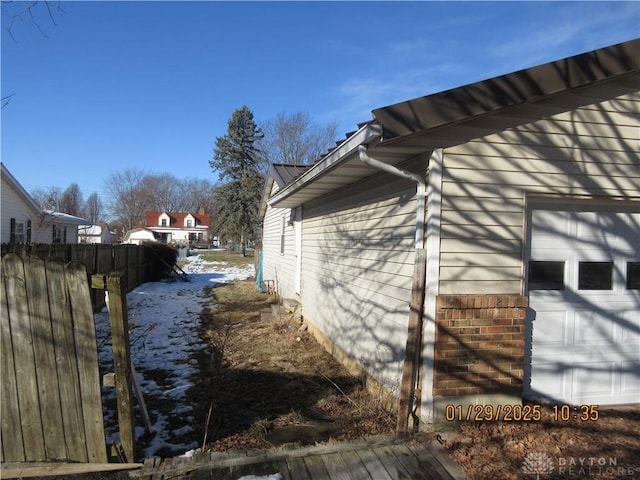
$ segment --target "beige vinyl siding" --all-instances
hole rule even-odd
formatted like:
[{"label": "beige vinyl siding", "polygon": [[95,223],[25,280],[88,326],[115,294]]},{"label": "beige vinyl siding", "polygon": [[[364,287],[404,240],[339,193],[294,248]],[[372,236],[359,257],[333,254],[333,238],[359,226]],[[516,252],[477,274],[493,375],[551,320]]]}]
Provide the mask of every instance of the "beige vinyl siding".
[{"label": "beige vinyl siding", "polygon": [[[291,209],[285,208],[275,208],[267,207],[263,225],[263,279],[274,281],[278,293],[285,298],[296,298],[295,285],[295,264],[296,260],[295,247],[294,226],[289,224]],[[284,255],[281,251],[281,236],[283,218],[285,235],[284,240]],[[279,188],[274,184],[271,195],[275,194]]]},{"label": "beige vinyl siding", "polygon": [[626,95],[609,100],[596,97],[607,93],[605,88],[598,87],[582,93],[585,98],[591,96],[595,103],[534,121],[536,116],[549,111],[549,104],[531,105],[509,112],[509,118],[487,119],[486,126],[516,119],[520,126],[487,135],[444,150],[440,286],[440,294],[521,293],[522,283],[525,194],[533,193],[581,196],[640,198],[640,130],[638,126],[640,94]]},{"label": "beige vinyl siding", "polygon": [[413,272],[415,224],[415,187],[412,183],[386,175],[376,176],[304,207],[302,267],[303,277],[302,299],[304,316],[319,328],[338,346],[393,392],[397,392],[406,340],[406,327]]}]

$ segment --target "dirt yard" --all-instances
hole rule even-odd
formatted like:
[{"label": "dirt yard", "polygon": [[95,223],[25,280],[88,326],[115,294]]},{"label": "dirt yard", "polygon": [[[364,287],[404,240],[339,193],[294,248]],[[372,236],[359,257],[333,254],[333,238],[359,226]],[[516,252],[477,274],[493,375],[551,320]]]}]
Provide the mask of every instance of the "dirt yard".
[{"label": "dirt yard", "polygon": [[379,399],[373,397],[364,390],[362,380],[351,375],[319,345],[309,333],[300,329],[300,322],[285,318],[261,321],[259,311],[269,308],[273,299],[256,291],[254,282],[250,280],[211,289],[212,304],[202,312],[202,334],[209,344],[209,350],[198,357],[201,373],[200,381],[191,390],[196,418],[200,418],[205,448],[215,450],[262,448],[293,442],[307,444],[319,441],[336,441],[380,434],[391,434],[395,426],[395,416],[383,408]]},{"label": "dirt yard", "polygon": [[[380,399],[372,396],[363,389],[361,379],[352,376],[320,346],[308,332],[299,329],[300,322],[286,319],[261,320],[259,312],[269,307],[271,299],[257,292],[252,280],[210,289],[211,303],[202,313],[202,336],[207,339],[208,350],[199,353],[196,358],[201,374],[189,392],[194,410],[196,440],[208,450],[268,448],[285,443],[297,442],[305,444],[323,441],[342,441],[383,434],[394,434],[395,415],[383,409]],[[598,421],[554,421],[550,409],[543,409],[541,421],[516,423],[502,422],[464,423],[442,432],[440,440],[471,480],[494,479],[640,479],[640,409],[601,409]],[[437,431],[424,436],[436,439]]]}]

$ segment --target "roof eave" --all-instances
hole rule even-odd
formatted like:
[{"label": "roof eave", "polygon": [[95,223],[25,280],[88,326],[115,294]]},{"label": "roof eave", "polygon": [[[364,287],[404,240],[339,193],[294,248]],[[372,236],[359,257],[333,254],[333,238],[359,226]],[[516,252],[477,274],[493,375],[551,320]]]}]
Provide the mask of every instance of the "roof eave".
[{"label": "roof eave", "polygon": [[376,124],[368,123],[364,125],[355,133],[310,168],[267,201],[268,205],[272,207],[277,207],[297,192],[304,188],[309,184],[322,177],[332,170],[338,167],[357,149],[359,145],[370,143],[378,139],[381,134],[380,126]]},{"label": "roof eave", "polygon": [[626,42],[500,76],[426,96],[413,99],[373,110],[374,119],[382,126],[382,144],[408,136],[490,114],[519,105],[534,102],[548,97],[610,80],[640,70],[640,38]]}]

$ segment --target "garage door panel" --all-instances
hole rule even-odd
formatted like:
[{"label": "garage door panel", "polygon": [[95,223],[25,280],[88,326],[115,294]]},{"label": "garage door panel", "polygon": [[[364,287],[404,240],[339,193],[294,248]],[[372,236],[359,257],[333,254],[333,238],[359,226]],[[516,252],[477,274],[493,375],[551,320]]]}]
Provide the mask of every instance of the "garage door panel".
[{"label": "garage door panel", "polygon": [[615,311],[602,312],[598,312],[583,310],[577,310],[575,314],[574,345],[578,346],[582,345],[589,346],[602,345],[607,345],[614,348],[617,343],[615,336],[616,330],[616,323],[615,319],[617,315]]},{"label": "garage door panel", "polygon": [[538,226],[535,233],[541,238],[547,237],[552,238],[567,238],[570,236],[571,224],[571,212],[540,210],[534,210],[532,213],[532,221],[534,225]]},{"label": "garage door panel", "polygon": [[640,400],[640,362],[621,362],[621,394],[627,396],[634,394],[636,395],[636,401]]},{"label": "garage door panel", "polygon": [[539,398],[541,393],[554,399],[560,399],[564,397],[565,389],[565,379],[566,375],[562,375],[562,362],[553,361],[546,363],[542,361],[532,366],[531,375],[531,390],[535,397]]},{"label": "garage door panel", "polygon": [[623,218],[618,214],[614,212],[577,212],[577,226],[576,235],[577,239],[580,243],[587,242],[593,245],[614,247],[617,244],[624,241],[623,235],[626,228],[626,224]]},{"label": "garage door panel", "polygon": [[561,311],[545,311],[543,315],[538,315],[534,321],[535,328],[532,331],[533,341],[536,346],[540,348],[549,347],[555,347],[567,345],[569,341],[567,310]]},{"label": "garage door panel", "polygon": [[599,361],[597,362],[590,362],[574,363],[572,368],[573,372],[572,379],[572,396],[578,398],[593,399],[597,397],[608,397],[614,395],[614,390],[615,362],[607,362]]},{"label": "garage door panel", "polygon": [[568,403],[596,403],[607,405],[626,403],[640,403],[640,289],[638,260],[640,256],[640,208],[632,204],[612,205],[590,203],[587,209],[577,205],[536,210],[531,211],[531,225],[528,266],[529,304],[532,314],[528,316],[530,334],[526,340],[529,368],[525,369],[529,377],[525,379],[525,395]]},{"label": "garage door panel", "polygon": [[631,345],[640,346],[640,315],[638,311],[633,311],[629,310],[622,313],[622,321],[620,322],[621,338],[622,343],[626,345]]}]

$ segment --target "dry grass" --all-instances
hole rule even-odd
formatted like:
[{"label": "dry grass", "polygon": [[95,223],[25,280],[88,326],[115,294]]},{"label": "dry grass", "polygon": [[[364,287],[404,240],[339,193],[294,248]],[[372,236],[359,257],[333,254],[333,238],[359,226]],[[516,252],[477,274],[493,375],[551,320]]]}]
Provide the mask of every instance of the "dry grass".
[{"label": "dry grass", "polygon": [[198,398],[200,416],[204,427],[209,407],[213,405],[207,429],[208,448],[219,450],[234,448],[269,448],[275,440],[274,434],[284,427],[311,426],[320,433],[321,440],[342,440],[360,438],[371,435],[392,433],[396,422],[393,415],[385,410],[379,401],[366,392],[360,378],[353,376],[318,344],[308,332],[299,329],[299,321],[288,319],[265,321],[260,319],[260,310],[267,308],[275,300],[256,291],[253,281],[245,281],[212,289],[212,303],[203,313],[203,334],[210,346],[210,353],[200,359],[202,375],[201,381],[191,393]]}]

